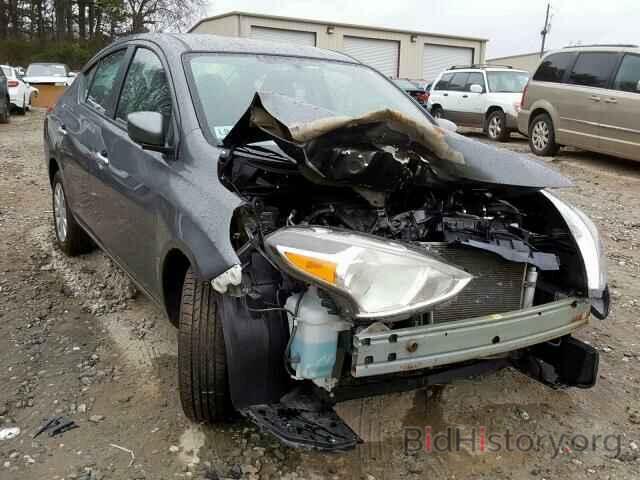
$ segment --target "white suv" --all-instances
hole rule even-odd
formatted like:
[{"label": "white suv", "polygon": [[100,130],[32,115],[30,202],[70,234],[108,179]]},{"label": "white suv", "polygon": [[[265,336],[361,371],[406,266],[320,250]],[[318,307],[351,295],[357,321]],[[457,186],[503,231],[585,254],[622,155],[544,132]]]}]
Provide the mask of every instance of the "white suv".
[{"label": "white suv", "polygon": [[529,79],[528,72],[501,66],[473,66],[466,67],[455,66],[440,74],[433,85],[427,107],[434,117],[447,119],[461,126],[481,127],[492,140],[507,141],[512,131],[517,131],[517,118],[523,90]]}]

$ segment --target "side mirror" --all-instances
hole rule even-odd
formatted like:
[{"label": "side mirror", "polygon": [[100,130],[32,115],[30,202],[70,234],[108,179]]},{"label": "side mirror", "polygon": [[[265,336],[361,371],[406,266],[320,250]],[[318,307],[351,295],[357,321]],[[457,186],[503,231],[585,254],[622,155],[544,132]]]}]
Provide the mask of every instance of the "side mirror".
[{"label": "side mirror", "polygon": [[443,129],[448,131],[455,132],[457,131],[458,127],[455,123],[443,118],[439,118],[435,120],[439,126]]},{"label": "side mirror", "polygon": [[172,148],[165,146],[165,119],[162,114],[157,112],[145,111],[131,113],[127,117],[127,129],[129,137],[136,143],[140,144],[143,149],[165,153],[171,152]]},{"label": "side mirror", "polygon": [[74,72],[70,72],[66,75],[71,78],[75,78],[77,74]]},{"label": "side mirror", "polygon": [[481,85],[477,84],[472,84],[470,87],[470,92],[475,93],[483,93],[483,88]]}]

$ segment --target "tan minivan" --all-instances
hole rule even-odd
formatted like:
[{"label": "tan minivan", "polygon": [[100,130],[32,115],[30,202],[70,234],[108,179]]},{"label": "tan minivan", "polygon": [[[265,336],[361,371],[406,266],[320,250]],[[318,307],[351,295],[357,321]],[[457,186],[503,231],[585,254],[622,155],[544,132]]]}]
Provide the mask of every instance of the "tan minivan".
[{"label": "tan minivan", "polygon": [[628,45],[572,47],[550,53],[545,56],[523,93],[521,110],[518,116],[518,130],[529,137],[530,147],[533,153],[543,156],[555,155],[560,146],[570,146],[640,161],[640,47]]}]

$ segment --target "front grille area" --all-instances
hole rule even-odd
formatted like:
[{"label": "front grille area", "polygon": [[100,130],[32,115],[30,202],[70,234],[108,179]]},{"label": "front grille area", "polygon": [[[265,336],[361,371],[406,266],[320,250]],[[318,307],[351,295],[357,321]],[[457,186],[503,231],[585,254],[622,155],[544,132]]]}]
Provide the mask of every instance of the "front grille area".
[{"label": "front grille area", "polygon": [[429,250],[437,254],[450,263],[471,273],[475,277],[458,296],[446,303],[438,306],[434,309],[433,318],[435,323],[439,323],[519,310],[521,306],[526,270],[526,264],[507,261],[495,254],[472,248],[444,243],[423,243]]}]

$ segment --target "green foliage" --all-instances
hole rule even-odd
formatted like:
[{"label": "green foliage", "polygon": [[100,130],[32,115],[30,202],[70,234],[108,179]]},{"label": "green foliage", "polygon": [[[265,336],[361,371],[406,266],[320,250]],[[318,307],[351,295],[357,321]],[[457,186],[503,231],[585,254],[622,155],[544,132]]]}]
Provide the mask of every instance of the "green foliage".
[{"label": "green foliage", "polygon": [[0,63],[25,67],[34,62],[54,62],[65,63],[73,70],[78,70],[96,53],[105,46],[108,41],[97,39],[90,41],[48,41],[44,42],[36,40],[0,40]]}]

